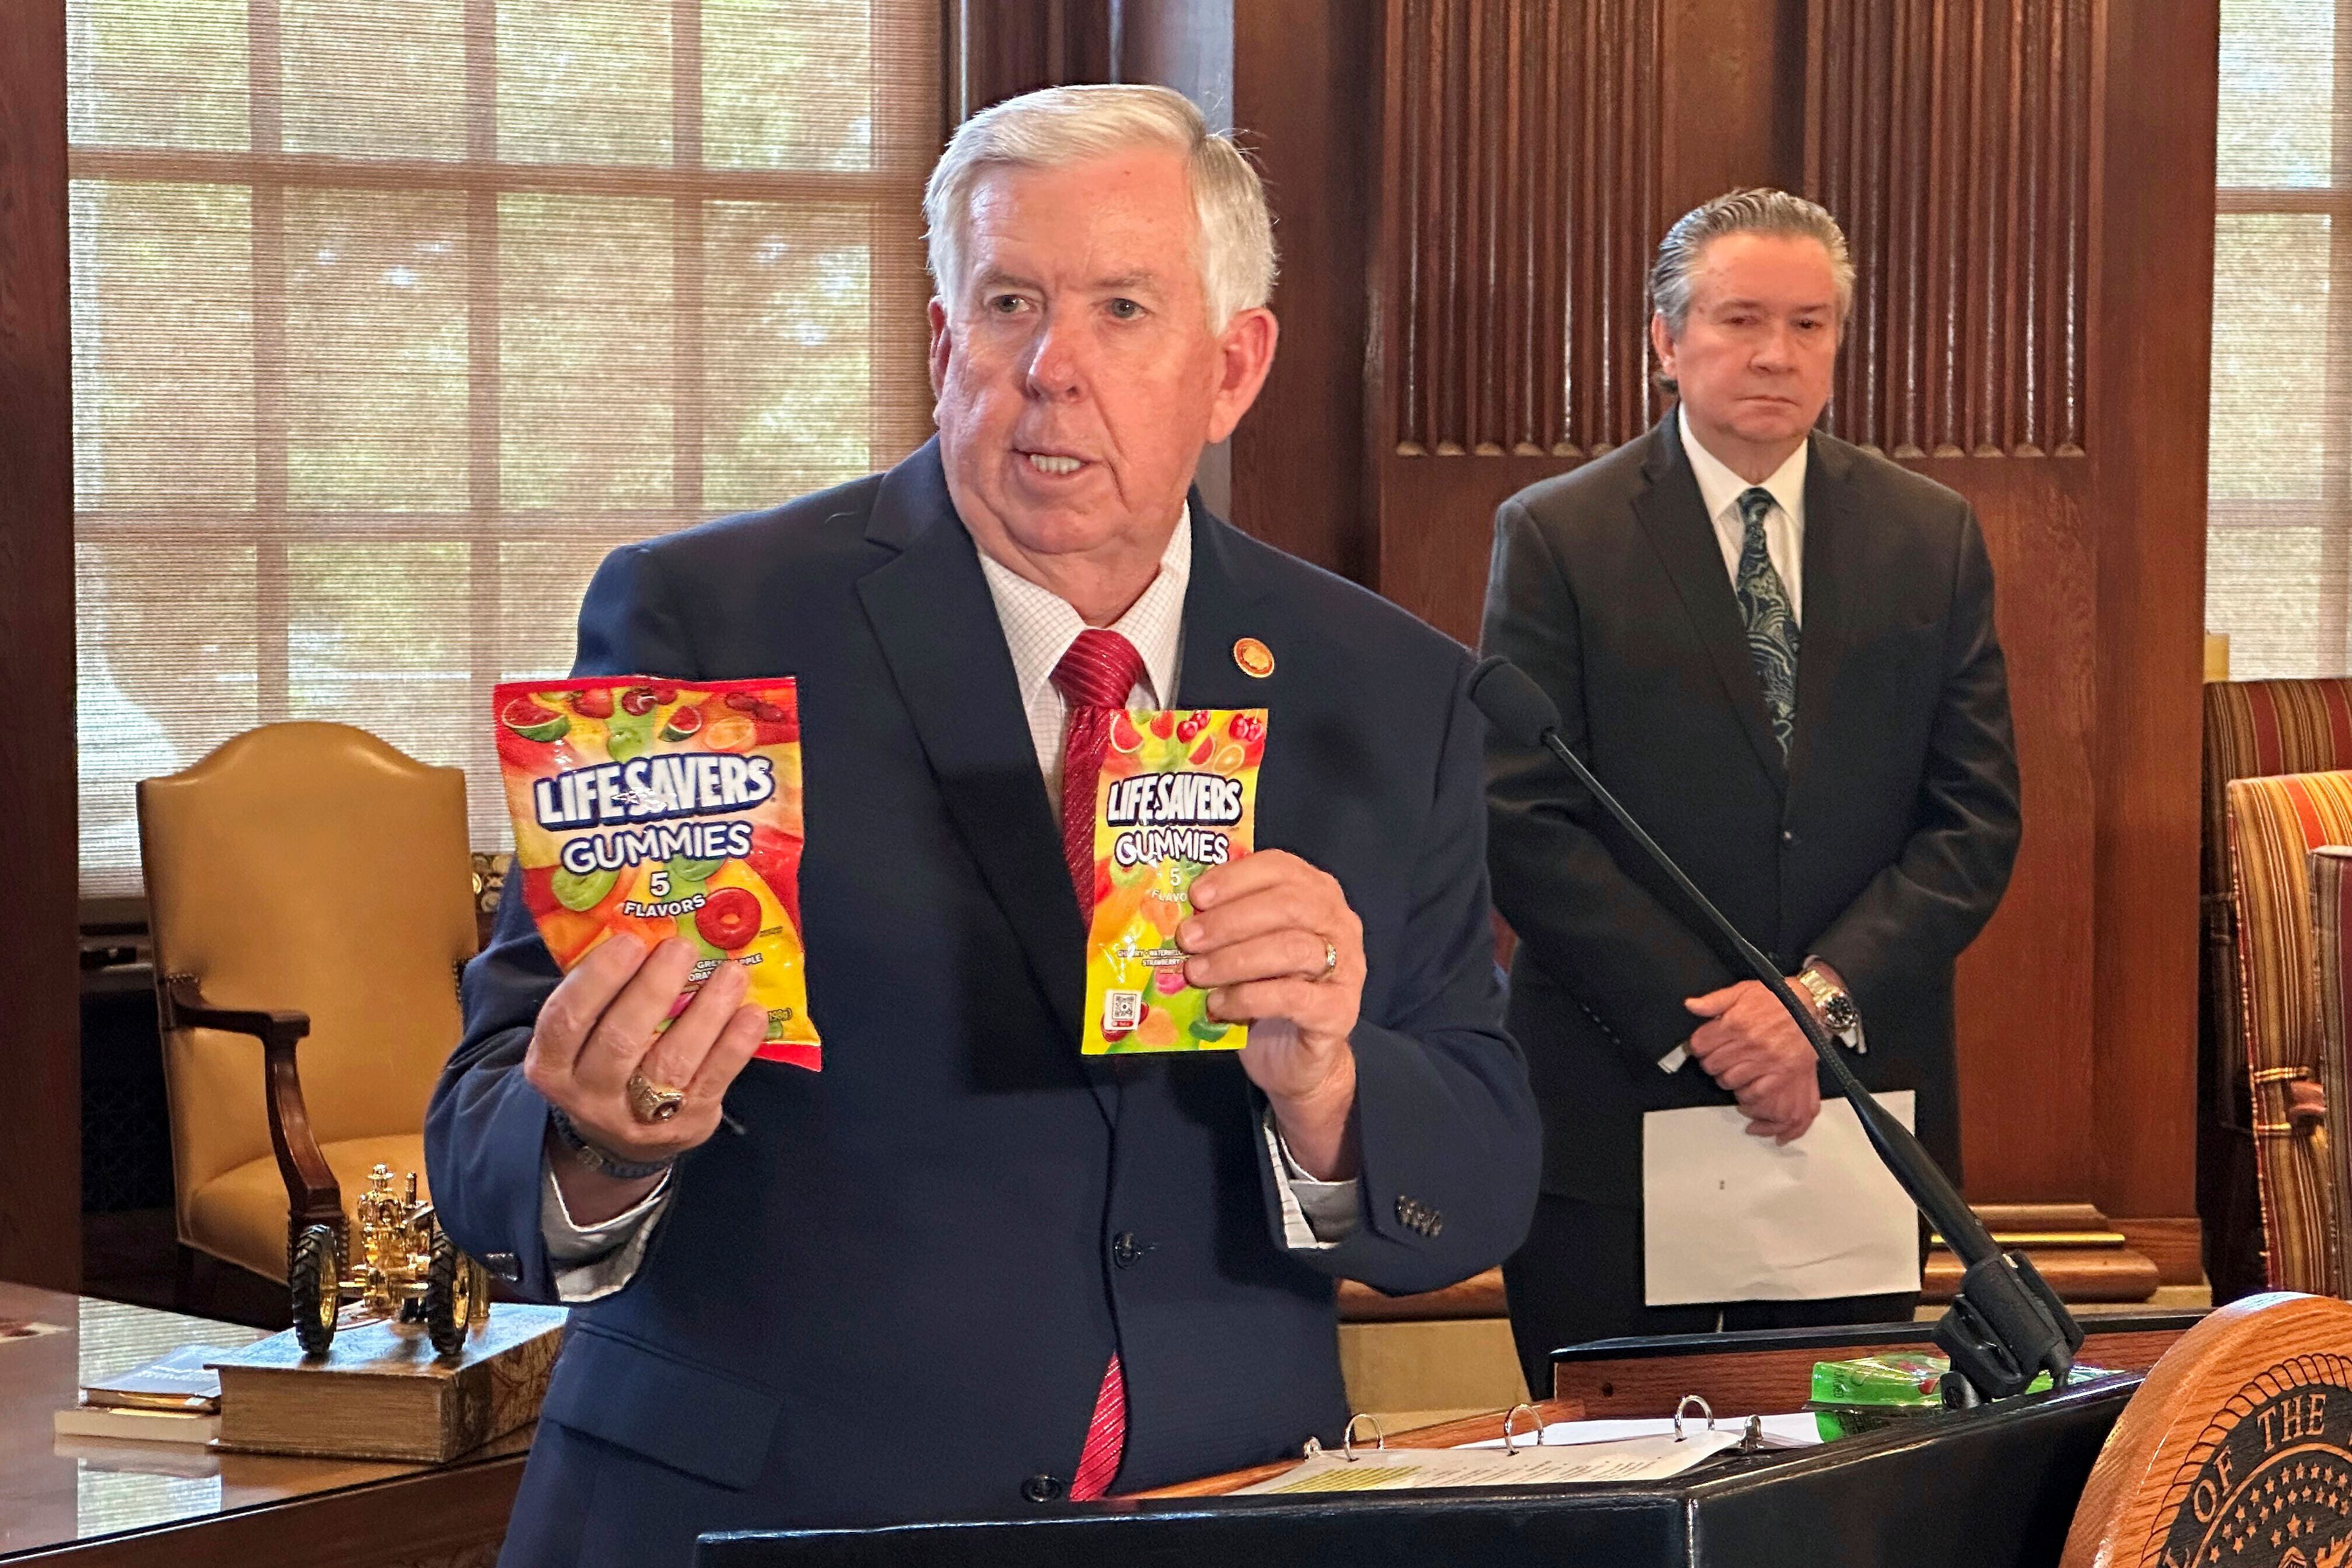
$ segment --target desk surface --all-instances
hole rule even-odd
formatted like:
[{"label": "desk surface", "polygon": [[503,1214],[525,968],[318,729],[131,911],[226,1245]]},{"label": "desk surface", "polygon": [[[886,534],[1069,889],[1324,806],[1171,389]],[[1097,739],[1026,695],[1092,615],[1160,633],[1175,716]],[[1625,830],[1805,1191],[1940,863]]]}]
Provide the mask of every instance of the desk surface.
[{"label": "desk surface", "polygon": [[446,1466],[219,1453],[192,1446],[137,1444],[58,1436],[52,1413],[77,1403],[82,1384],[121,1372],[185,1343],[239,1346],[264,1336],[247,1327],[0,1283],[0,1321],[32,1321],[59,1331],[0,1340],[0,1563],[62,1558],[79,1564],[186,1564],[198,1532],[213,1561],[362,1563],[452,1558],[499,1539],[530,1436],[528,1427]]}]

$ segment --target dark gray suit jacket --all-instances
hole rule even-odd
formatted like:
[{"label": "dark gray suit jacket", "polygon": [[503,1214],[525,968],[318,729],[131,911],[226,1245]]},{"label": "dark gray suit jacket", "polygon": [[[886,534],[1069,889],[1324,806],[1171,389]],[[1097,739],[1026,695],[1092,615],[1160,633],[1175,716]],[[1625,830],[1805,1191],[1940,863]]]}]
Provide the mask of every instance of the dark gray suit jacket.
[{"label": "dark gray suit jacket", "polygon": [[[1869,1051],[1849,1061],[1872,1089],[1916,1089],[1919,1136],[1957,1177],[1958,1155],[1952,1011],[1953,963],[1997,907],[2021,837],[2020,790],[1990,564],[1973,511],[1958,493],[1825,434],[1812,437],[1805,495],[1802,622],[1794,740],[1786,763],[1774,742],[1721,551],[1672,415],[1643,437],[1571,473],[1529,487],[1498,509],[1483,642],[1527,669],[1560,708],[1564,736],[1699,887],[1786,973],[1819,954],[1844,976],[1862,1011]],[[1496,905],[1518,935],[1509,1013],[1547,1119],[1544,1191],[1611,1204],[1639,1202],[1641,1114],[1654,1109],[1730,1101],[1694,1063],[1669,1076],[1657,1066],[1693,1029],[1683,999],[1745,977],[1635,848],[1545,754],[1489,740],[1490,852]]]}]

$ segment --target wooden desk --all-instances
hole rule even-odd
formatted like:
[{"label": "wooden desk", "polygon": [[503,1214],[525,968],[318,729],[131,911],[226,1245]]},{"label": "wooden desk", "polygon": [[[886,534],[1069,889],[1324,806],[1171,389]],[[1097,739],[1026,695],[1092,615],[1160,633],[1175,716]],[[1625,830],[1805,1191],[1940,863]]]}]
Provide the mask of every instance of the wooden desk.
[{"label": "wooden desk", "polygon": [[490,1568],[504,1531],[530,1436],[526,1428],[445,1467],[217,1453],[192,1447],[58,1437],[52,1412],[75,1404],[82,1383],[118,1373],[184,1343],[238,1346],[263,1336],[250,1328],[0,1283],[0,1317],[58,1324],[63,1332],[0,1342],[0,1563],[71,1564],[75,1568]]}]

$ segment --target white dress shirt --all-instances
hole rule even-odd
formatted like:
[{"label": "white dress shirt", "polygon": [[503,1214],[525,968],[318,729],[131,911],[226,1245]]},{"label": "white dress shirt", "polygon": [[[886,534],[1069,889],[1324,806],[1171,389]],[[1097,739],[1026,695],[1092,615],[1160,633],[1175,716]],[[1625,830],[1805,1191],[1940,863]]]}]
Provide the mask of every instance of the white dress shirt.
[{"label": "white dress shirt", "polygon": [[[982,553],[982,568],[1007,644],[1039,766],[1058,816],[1067,703],[1050,676],[1087,625],[1077,611],[1048,590]],[[641,1204],[603,1224],[582,1227],[572,1219],[550,1166],[543,1173],[541,1220],[560,1299],[570,1303],[591,1300],[617,1289],[634,1275],[668,1195],[667,1174]],[[1142,678],[1128,697],[1131,708],[1161,708],[1160,692],[1174,693],[1181,660],[1182,615],[1192,561],[1192,521],[1188,506],[1172,532],[1152,583],[1110,629],[1127,637],[1143,660]],[[1291,1157],[1268,1111],[1262,1125],[1273,1169],[1284,1178],[1277,1185],[1286,1245],[1298,1250],[1335,1246],[1357,1228],[1359,1182],[1319,1182],[1307,1175]]]},{"label": "white dress shirt", "polygon": [[[1786,591],[1792,615],[1802,628],[1802,554],[1804,532],[1804,491],[1810,445],[1808,439],[1761,484],[1776,503],[1765,517],[1764,529],[1768,555]],[[1686,411],[1677,408],[1682,440],[1724,557],[1727,572],[1736,586],[1747,525],[1737,502],[1752,485],[1706,450],[1692,431]]]}]

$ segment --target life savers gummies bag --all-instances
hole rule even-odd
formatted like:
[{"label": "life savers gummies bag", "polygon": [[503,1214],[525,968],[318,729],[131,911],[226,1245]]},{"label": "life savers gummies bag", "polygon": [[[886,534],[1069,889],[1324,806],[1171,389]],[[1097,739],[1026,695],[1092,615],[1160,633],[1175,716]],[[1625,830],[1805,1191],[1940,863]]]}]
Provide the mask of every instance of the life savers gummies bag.
[{"label": "life savers gummies bag", "polygon": [[1265,710],[1129,710],[1114,717],[1097,788],[1095,900],[1088,949],[1086,1015],[1080,1029],[1084,1055],[1243,1048],[1248,1026],[1213,1019],[1206,1014],[1206,993],[1189,984],[1174,933],[1192,911],[1190,889],[1202,871],[1248,854],[1253,847],[1256,783],[1266,734]]},{"label": "life savers gummies bag", "polygon": [[629,931],[649,947],[675,936],[695,947],[698,959],[669,1016],[674,1019],[721,963],[740,963],[749,973],[745,1001],[768,1014],[761,1058],[819,1068],[819,1037],[808,1015],[798,878],[804,834],[796,684],[789,679],[697,683],[625,677],[499,684],[494,693],[498,751],[516,840],[515,875],[550,953],[566,973],[615,931]]}]

